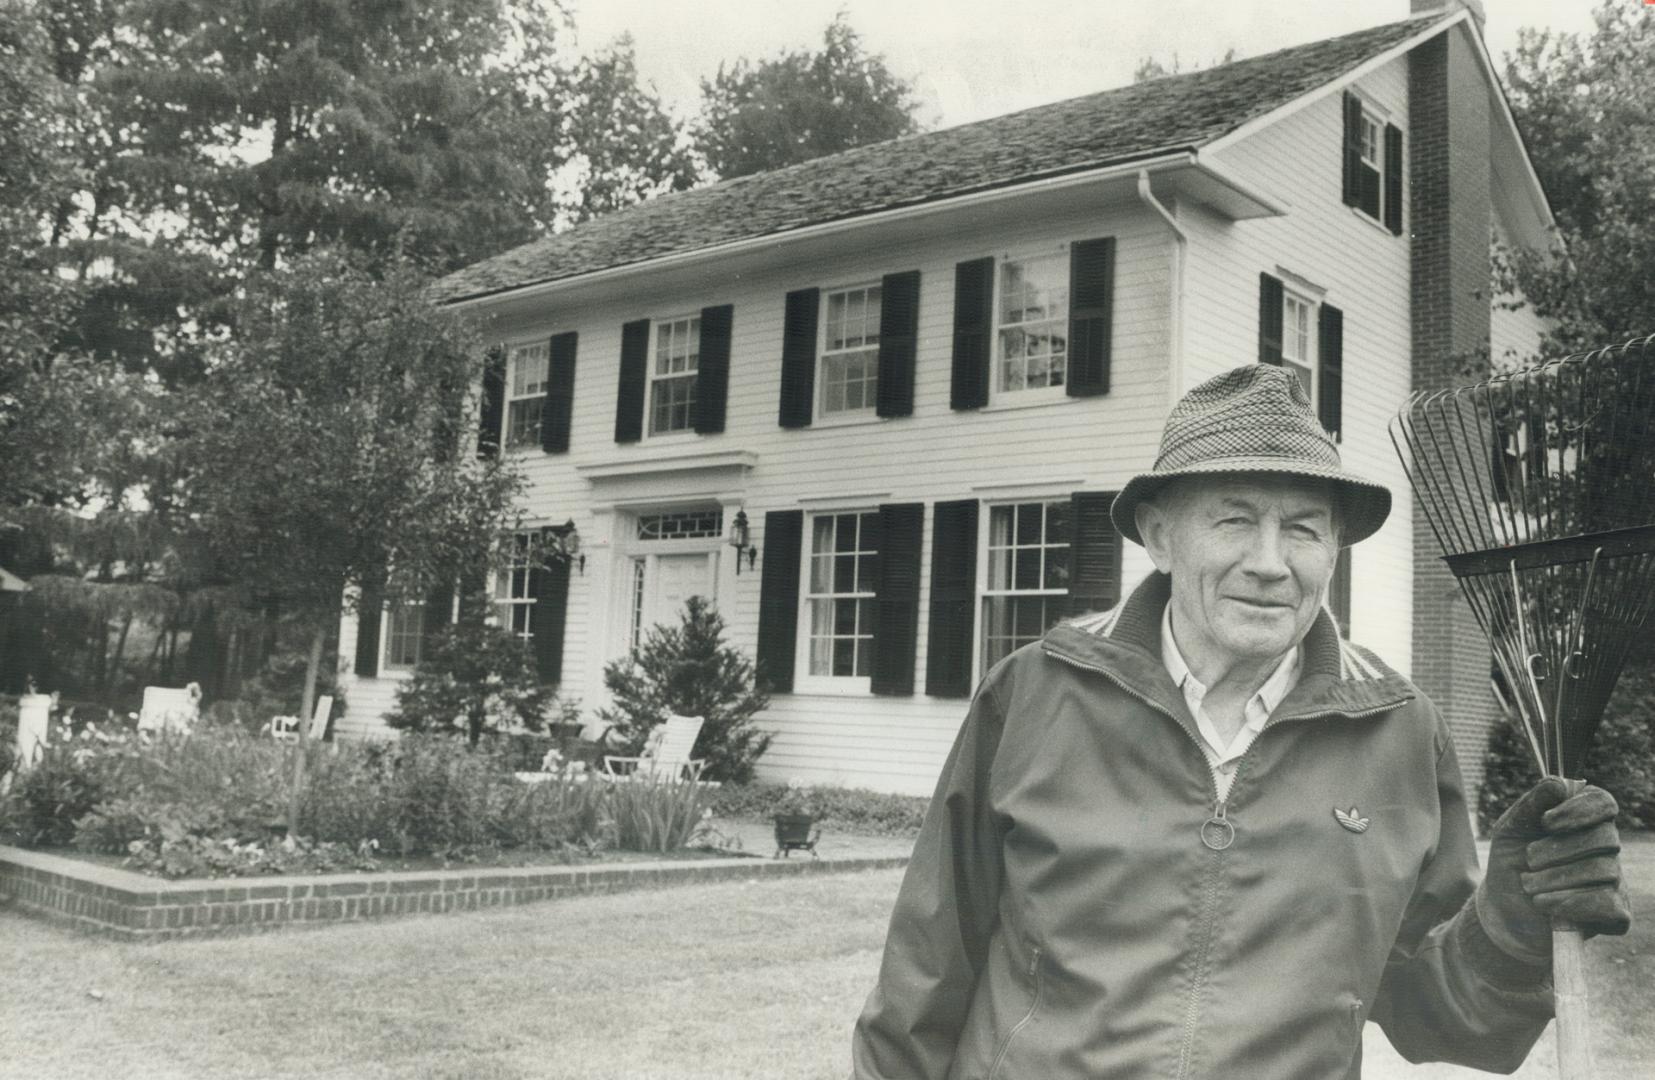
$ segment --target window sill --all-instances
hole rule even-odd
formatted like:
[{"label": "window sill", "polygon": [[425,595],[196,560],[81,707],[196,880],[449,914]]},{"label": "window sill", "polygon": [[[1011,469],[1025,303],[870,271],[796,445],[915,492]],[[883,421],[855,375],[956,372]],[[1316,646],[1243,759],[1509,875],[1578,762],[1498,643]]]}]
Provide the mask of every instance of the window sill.
[{"label": "window sill", "polygon": [[1401,233],[1393,233],[1381,220],[1370,215],[1365,211],[1353,206],[1346,206],[1350,213],[1359,220],[1368,226],[1378,231],[1388,238],[1395,239],[1407,238],[1408,232],[1406,226]]},{"label": "window sill", "polygon": [[698,433],[691,429],[658,434],[646,434],[634,445],[645,446],[655,445],[666,446],[690,444],[703,437]]},{"label": "window sill", "polygon": [[1008,392],[996,397],[978,411],[988,413],[1055,405],[1078,400],[1069,396],[1066,387],[1061,386],[1054,388],[1044,388],[1033,391],[1020,391]]},{"label": "window sill", "polygon": [[872,697],[871,679],[846,677],[842,681],[847,685],[835,685],[820,678],[805,677],[795,679],[794,697],[829,697],[833,698],[854,697]]},{"label": "window sill", "polygon": [[810,426],[816,428],[836,428],[874,425],[886,422],[889,418],[878,416],[874,410],[868,409],[850,413],[830,414],[817,417]]}]

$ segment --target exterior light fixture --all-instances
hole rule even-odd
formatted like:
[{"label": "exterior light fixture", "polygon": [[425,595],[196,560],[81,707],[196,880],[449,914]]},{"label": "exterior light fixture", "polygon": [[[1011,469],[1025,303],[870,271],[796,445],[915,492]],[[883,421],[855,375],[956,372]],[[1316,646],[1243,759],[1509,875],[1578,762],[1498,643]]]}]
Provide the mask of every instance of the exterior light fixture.
[{"label": "exterior light fixture", "polygon": [[728,543],[736,549],[735,573],[740,574],[743,555],[746,555],[748,568],[752,569],[756,560],[757,550],[751,545],[749,522],[744,510],[738,510],[732,522]]},{"label": "exterior light fixture", "polygon": [[580,574],[584,574],[585,557],[581,550],[581,537],[571,518],[559,531],[555,543],[555,554],[569,563],[578,567]]}]

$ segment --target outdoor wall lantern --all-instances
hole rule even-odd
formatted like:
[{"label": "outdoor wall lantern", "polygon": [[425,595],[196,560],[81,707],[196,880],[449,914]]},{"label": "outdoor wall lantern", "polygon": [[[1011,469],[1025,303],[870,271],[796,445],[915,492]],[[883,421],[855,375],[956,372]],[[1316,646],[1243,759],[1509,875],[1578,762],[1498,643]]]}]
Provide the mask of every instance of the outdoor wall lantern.
[{"label": "outdoor wall lantern", "polygon": [[756,548],[751,545],[748,519],[744,510],[738,510],[732,522],[728,543],[736,549],[736,559],[735,568],[738,576],[741,571],[742,556],[745,552],[749,569],[753,568],[757,555]]},{"label": "outdoor wall lantern", "polygon": [[585,557],[581,550],[581,537],[571,518],[556,535],[554,554],[578,568],[580,574],[584,574]]}]

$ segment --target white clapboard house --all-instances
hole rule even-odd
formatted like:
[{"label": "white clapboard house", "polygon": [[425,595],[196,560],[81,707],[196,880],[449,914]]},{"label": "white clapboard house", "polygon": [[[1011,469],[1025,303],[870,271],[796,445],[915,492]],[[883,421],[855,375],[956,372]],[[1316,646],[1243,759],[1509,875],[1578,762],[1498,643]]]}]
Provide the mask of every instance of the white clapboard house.
[{"label": "white clapboard house", "polygon": [[[501,361],[484,376],[479,447],[517,457],[531,481],[527,507],[538,526],[579,537],[576,557],[497,579],[498,619],[531,641],[545,678],[590,709],[604,701],[602,670],[694,594],[711,597],[773,691],[763,723],[775,736],[760,775],[928,793],[978,680],[991,664],[1068,614],[1109,606],[1150,564],[1112,531],[1106,509],[1127,477],[1151,464],[1167,408],[1185,389],[1238,362],[1284,364],[1304,380],[1349,464],[1390,482],[1401,495],[1391,522],[1344,563],[1332,604],[1349,630],[1450,705],[1471,765],[1487,719],[1488,652],[1462,632],[1410,506],[1384,425],[1410,389],[1447,379],[1452,357],[1491,343],[1496,355],[1532,350],[1539,324],[1490,301],[1490,241],[1542,247],[1552,220],[1480,38],[1480,14],[1455,6],[1345,36],[862,149],[648,201],[455,272],[440,284],[441,301],[486,317]],[[418,656],[424,615],[416,606],[343,622],[344,734],[372,735]]]}]

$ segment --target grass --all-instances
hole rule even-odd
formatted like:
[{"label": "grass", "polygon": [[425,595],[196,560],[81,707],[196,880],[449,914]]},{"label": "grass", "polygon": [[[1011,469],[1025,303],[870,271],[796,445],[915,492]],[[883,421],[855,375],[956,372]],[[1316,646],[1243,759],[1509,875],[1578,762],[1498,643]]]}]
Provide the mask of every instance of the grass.
[{"label": "grass", "polygon": [[[842,1078],[848,1070],[848,1032],[874,977],[899,870],[706,885],[563,901],[515,909],[156,946],[119,945],[66,932],[1,908],[0,1077],[39,1080],[90,1078],[449,1078],[471,1080],[534,1078]],[[1639,921],[1630,937],[1590,944],[1600,1080],[1655,1076],[1655,845],[1639,841],[1626,854]],[[1458,1080],[1487,1074],[1401,1063],[1369,1025],[1367,1080]],[[1517,1076],[1553,1077],[1548,1042]]]}]

